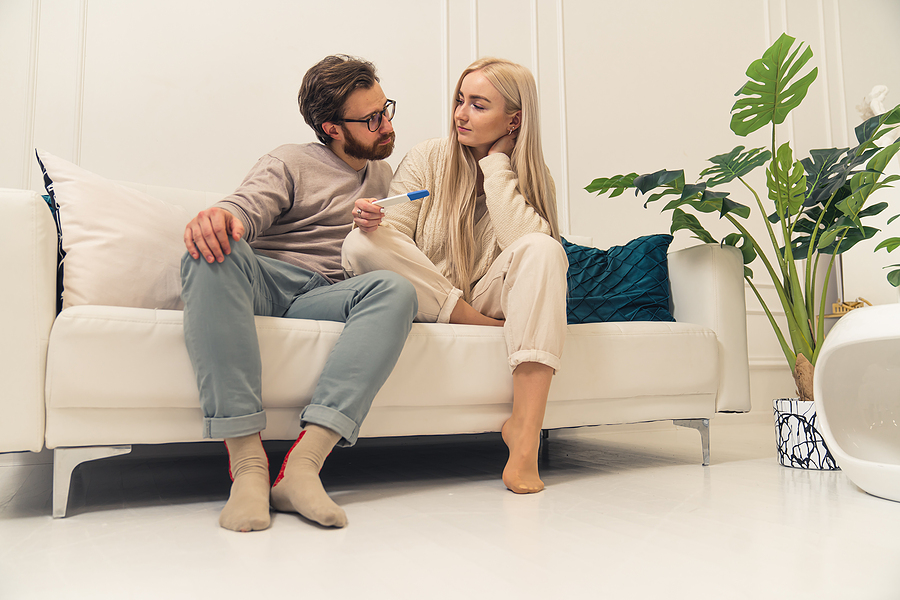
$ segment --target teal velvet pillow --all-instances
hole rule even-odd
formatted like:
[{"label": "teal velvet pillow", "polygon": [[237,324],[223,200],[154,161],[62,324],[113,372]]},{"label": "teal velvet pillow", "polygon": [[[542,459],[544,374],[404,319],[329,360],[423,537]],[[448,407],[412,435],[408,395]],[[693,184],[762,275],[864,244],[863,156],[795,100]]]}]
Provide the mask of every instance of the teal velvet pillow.
[{"label": "teal velvet pillow", "polygon": [[659,234],[640,237],[622,246],[614,246],[606,250],[581,246],[562,240],[569,261],[568,278],[567,319],[569,324],[620,321],[674,321],[670,311],[670,294],[667,259],[668,247],[673,239],[671,235]]}]

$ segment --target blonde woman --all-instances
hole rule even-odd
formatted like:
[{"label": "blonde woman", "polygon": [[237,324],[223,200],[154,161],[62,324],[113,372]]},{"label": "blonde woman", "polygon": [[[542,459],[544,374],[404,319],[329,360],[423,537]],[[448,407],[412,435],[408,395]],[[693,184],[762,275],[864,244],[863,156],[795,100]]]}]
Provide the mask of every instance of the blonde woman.
[{"label": "blonde woman", "polygon": [[566,327],[565,305],[567,260],[559,239],[554,185],[542,155],[536,85],[528,69],[506,60],[487,58],[475,62],[463,72],[457,84],[449,138],[425,141],[411,150],[400,165],[391,182],[391,196],[426,188],[430,196],[383,210],[362,198],[354,203],[354,229],[343,245],[343,267],[353,275],[386,268],[405,275],[416,287],[419,305],[416,321],[504,326],[514,390],[512,416],[502,425],[502,435],[510,454],[502,476],[505,485],[515,493],[533,493],[543,489],[537,466],[541,427],[552,377],[560,363]]}]

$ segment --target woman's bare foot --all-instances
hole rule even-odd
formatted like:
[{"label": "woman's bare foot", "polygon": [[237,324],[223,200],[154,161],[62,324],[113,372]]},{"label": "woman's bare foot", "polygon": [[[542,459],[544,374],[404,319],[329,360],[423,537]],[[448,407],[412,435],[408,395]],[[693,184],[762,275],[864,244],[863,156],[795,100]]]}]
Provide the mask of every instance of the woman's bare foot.
[{"label": "woman's bare foot", "polygon": [[544,484],[539,475],[537,462],[540,443],[540,430],[532,431],[514,422],[512,417],[503,424],[501,431],[502,437],[509,450],[509,458],[502,475],[502,479],[507,488],[515,493],[523,494],[539,492],[544,489]]}]

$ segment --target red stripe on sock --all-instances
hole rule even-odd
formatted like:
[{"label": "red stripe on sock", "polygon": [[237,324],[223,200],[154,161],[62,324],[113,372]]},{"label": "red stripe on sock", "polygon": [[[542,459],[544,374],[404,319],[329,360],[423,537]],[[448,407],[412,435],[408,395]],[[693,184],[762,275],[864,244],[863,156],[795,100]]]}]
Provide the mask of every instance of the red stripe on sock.
[{"label": "red stripe on sock", "polygon": [[231,463],[231,455],[230,450],[228,447],[227,441],[222,440],[225,446],[226,446],[226,450],[228,454],[228,472],[230,480],[233,482],[234,480]]},{"label": "red stripe on sock", "polygon": [[305,428],[300,433],[297,439],[290,449],[286,455],[282,465],[279,473],[272,487],[274,488],[283,479],[287,463],[291,453],[293,450],[303,437],[306,432]]}]

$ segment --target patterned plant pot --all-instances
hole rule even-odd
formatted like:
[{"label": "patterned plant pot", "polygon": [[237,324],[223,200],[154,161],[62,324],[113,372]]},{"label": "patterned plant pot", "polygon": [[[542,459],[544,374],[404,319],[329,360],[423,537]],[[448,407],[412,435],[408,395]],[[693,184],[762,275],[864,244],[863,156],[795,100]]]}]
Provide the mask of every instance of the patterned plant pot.
[{"label": "patterned plant pot", "polygon": [[782,466],[804,469],[834,470],[839,469],[822,436],[816,428],[816,412],[814,402],[800,400],[796,398],[774,399],[774,411],[778,459]]}]

